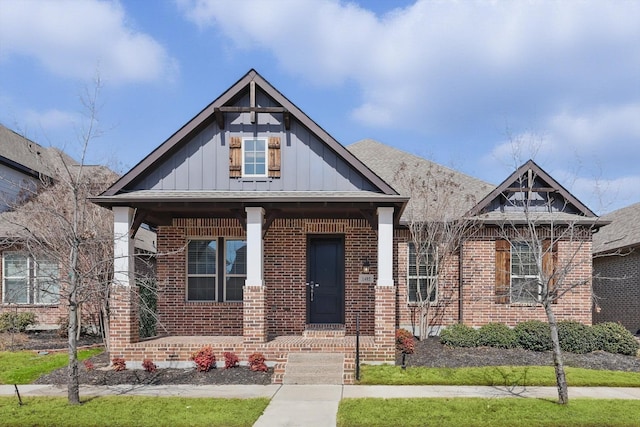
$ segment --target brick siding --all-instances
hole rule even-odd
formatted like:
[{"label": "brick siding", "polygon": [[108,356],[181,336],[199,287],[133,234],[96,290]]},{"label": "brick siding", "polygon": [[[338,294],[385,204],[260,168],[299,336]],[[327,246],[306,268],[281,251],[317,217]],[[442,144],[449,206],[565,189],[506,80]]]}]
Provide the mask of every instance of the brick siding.
[{"label": "brick siding", "polygon": [[622,256],[618,255],[596,256],[593,261],[594,269],[594,294],[597,305],[593,313],[594,323],[611,322],[619,322],[634,334],[640,332],[640,247]]}]

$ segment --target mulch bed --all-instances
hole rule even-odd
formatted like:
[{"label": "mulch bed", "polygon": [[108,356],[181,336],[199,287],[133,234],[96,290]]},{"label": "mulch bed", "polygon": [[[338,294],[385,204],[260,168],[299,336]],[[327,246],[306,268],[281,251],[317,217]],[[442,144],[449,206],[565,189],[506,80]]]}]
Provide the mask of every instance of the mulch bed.
[{"label": "mulch bed", "polygon": [[[193,369],[159,369],[155,372],[129,369],[117,372],[110,368],[108,356],[104,353],[89,359],[93,367],[89,370],[84,363],[80,363],[79,370],[80,383],[90,385],[145,384],[160,385],[183,384],[203,385],[212,384],[270,384],[273,372],[271,367],[268,372],[254,372],[245,366],[230,369],[218,368],[203,373]],[[452,348],[442,345],[436,336],[416,343],[415,353],[407,356],[406,361],[407,366],[448,367],[528,365],[553,365],[552,352],[535,352],[518,349],[501,349],[485,347],[475,348]],[[583,355],[564,353],[564,361],[566,366],[594,369],[640,372],[640,357],[620,355],[598,351]],[[14,342],[14,349],[65,351],[67,344],[67,340],[49,332],[27,334]],[[67,368],[62,368],[39,378],[35,384],[67,384]],[[82,337],[78,346],[90,346],[100,342],[100,337]],[[395,363],[402,364],[400,355]]]}]

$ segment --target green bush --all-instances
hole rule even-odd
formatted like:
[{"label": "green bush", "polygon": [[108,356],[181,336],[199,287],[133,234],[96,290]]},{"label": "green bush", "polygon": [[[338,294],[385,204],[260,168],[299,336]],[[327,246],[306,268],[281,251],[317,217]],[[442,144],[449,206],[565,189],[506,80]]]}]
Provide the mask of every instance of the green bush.
[{"label": "green bush", "polygon": [[517,336],[515,331],[504,324],[500,323],[489,323],[482,326],[478,331],[478,345],[483,346],[487,346],[499,348],[513,348],[517,346]]},{"label": "green bush", "polygon": [[548,324],[544,322],[536,320],[531,320],[517,324],[514,330],[517,336],[518,344],[521,347],[526,350],[541,351],[547,351],[552,349],[552,344],[551,339],[550,328]]},{"label": "green bush", "polygon": [[461,324],[453,324],[455,325],[449,326],[442,331],[440,335],[440,339],[443,344],[455,347],[476,347],[478,344],[478,331],[471,327]]},{"label": "green bush", "polygon": [[32,312],[22,312],[18,313],[14,312],[5,312],[0,315],[0,332],[24,332],[28,326],[35,324],[37,320],[36,314]]},{"label": "green bush", "polygon": [[560,321],[558,324],[558,335],[561,348],[563,351],[581,354],[589,353],[597,348],[595,337],[591,327],[575,321]]},{"label": "green bush", "polygon": [[610,353],[614,353],[626,355],[636,355],[639,348],[639,345],[632,334],[624,327],[621,324],[612,322],[607,322],[603,323],[597,324],[592,327],[595,338],[597,344],[597,348]]}]

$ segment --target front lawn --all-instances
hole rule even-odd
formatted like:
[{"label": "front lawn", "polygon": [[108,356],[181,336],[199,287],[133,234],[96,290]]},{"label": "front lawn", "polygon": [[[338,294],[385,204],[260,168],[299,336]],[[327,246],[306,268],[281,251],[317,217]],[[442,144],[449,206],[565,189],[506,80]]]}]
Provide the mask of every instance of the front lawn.
[{"label": "front lawn", "polygon": [[[51,353],[44,355],[40,355],[34,351],[20,351],[16,352],[2,351],[0,354],[0,384],[30,384],[42,375],[63,367],[68,364],[68,355],[67,351]],[[82,350],[78,351],[78,356],[79,360],[83,360],[98,354],[104,350],[100,348]]]},{"label": "front lawn", "polygon": [[612,400],[572,399],[568,405],[563,406],[549,400],[535,399],[502,398],[492,399],[470,398],[435,399],[367,399],[343,399],[340,404],[337,419],[339,427],[388,427],[405,426],[472,426],[476,427],[489,426],[495,427],[504,426],[525,427],[534,426],[613,426],[637,426],[640,419],[640,400]]},{"label": "front lawn", "polygon": [[17,397],[0,397],[0,423],[4,426],[88,426],[92,425],[109,426],[232,426],[252,426],[270,402],[268,398],[244,399],[189,398],[163,397],[118,396],[88,398],[82,405],[74,406],[68,404],[66,398],[38,397],[23,397],[24,406],[19,406]]},{"label": "front lawn", "polygon": [[[360,384],[367,385],[475,385],[498,386],[556,386],[554,367],[549,366],[481,367],[451,368],[441,368],[407,367],[404,371],[400,366],[382,365],[362,365]],[[595,387],[599,386],[618,387],[640,387],[640,373],[636,372],[610,371],[565,367],[568,382],[569,386],[582,386]]]}]

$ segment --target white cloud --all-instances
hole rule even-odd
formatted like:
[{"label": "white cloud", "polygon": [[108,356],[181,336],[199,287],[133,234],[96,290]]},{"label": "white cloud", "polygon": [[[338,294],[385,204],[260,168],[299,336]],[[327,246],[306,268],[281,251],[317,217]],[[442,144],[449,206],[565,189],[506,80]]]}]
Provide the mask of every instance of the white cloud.
[{"label": "white cloud", "polygon": [[11,55],[22,55],[34,58],[50,71],[62,76],[85,79],[92,78],[98,70],[102,79],[114,82],[131,82],[152,81],[171,77],[177,70],[175,61],[168,55],[163,46],[148,35],[133,29],[128,25],[124,9],[118,2],[91,0],[87,1],[67,0],[52,1],[24,0],[3,0],[0,16],[0,38],[2,42],[1,59],[7,60]]},{"label": "white cloud", "polygon": [[31,128],[37,128],[51,130],[71,128],[80,121],[80,117],[75,113],[55,109],[44,111],[27,110],[20,116],[25,120],[25,125]]}]

